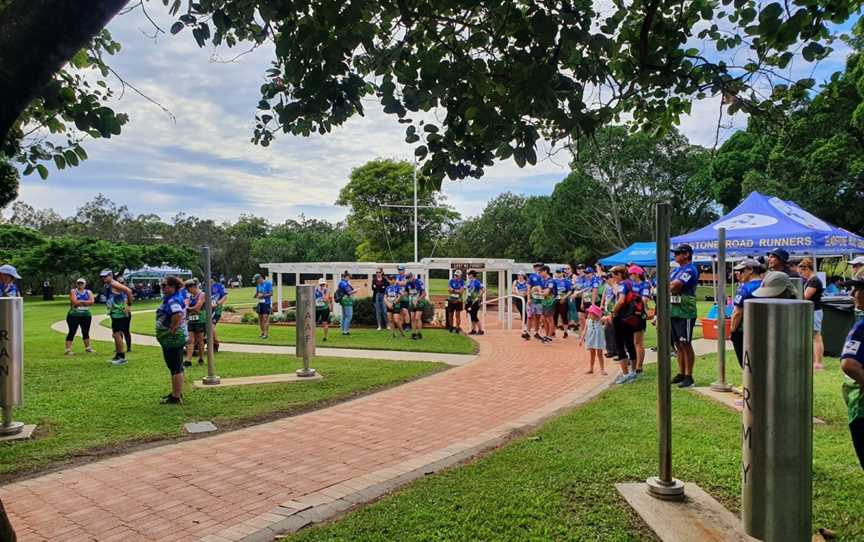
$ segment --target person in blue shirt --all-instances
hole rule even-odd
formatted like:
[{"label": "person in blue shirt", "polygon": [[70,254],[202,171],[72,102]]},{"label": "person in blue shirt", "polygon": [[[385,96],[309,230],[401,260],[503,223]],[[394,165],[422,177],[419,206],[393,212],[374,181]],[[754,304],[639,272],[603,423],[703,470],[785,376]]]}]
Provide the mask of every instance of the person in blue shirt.
[{"label": "person in blue shirt", "polygon": [[264,278],[261,274],[255,274],[253,277],[256,287],[255,297],[258,301],[256,312],[259,317],[260,339],[269,339],[269,319],[272,312],[272,300],[273,288],[272,281]]},{"label": "person in blue shirt", "polygon": [[0,297],[22,297],[20,292],[14,280],[20,280],[21,278],[14,266],[7,264],[0,266]]},{"label": "person in blue shirt", "polygon": [[353,318],[353,310],[354,296],[356,291],[350,282],[351,275],[347,270],[342,273],[340,281],[337,288],[337,298],[342,310],[341,323],[342,335],[346,336],[350,335],[350,325]]},{"label": "person in blue shirt", "polygon": [[568,299],[568,326],[569,330],[574,330],[578,329],[579,315],[578,311],[581,306],[581,293],[577,283],[583,271],[582,265],[574,266],[570,264],[564,266],[564,270],[563,277],[570,282],[571,294]]},{"label": "person in blue shirt", "polygon": [[671,272],[670,279],[671,333],[673,344],[677,351],[677,358],[679,366],[679,373],[671,380],[681,388],[689,388],[695,385],[692,375],[695,361],[695,353],[692,346],[693,330],[697,319],[696,289],[698,285],[699,271],[692,262],[693,250],[689,244],[681,244],[673,250],[674,257],[678,267]]},{"label": "person in blue shirt", "polygon": [[465,282],[462,276],[462,271],[457,269],[453,272],[453,276],[448,282],[448,296],[445,311],[445,319],[448,332],[457,334],[461,332],[461,313],[464,309],[464,302]]},{"label": "person in blue shirt", "polygon": [[412,332],[411,337],[412,340],[418,340],[422,339],[422,316],[424,309],[428,303],[425,285],[420,277],[416,276],[412,273],[408,273],[405,288],[407,294],[409,299],[409,312],[411,319],[411,328]]},{"label": "person in blue shirt", "polygon": [[[843,391],[844,400],[847,406],[849,427],[853,443],[860,465],[864,470],[864,396],[864,341],[864,321],[859,320],[853,326],[847,336],[841,355],[841,368],[844,374]],[[864,310],[864,279],[856,279],[846,282],[844,286],[852,288],[852,296],[857,310]]]},{"label": "person in blue shirt", "polygon": [[553,281],[556,293],[555,300],[556,301],[553,314],[553,335],[556,328],[563,331],[563,338],[568,338],[569,322],[569,317],[568,312],[569,306],[569,302],[572,292],[572,283],[570,279],[565,276],[563,268],[556,269]]},{"label": "person in blue shirt", "polygon": [[323,342],[327,342],[329,327],[329,323],[332,307],[332,297],[329,291],[327,280],[321,277],[314,291],[314,297],[316,324],[323,326]]},{"label": "person in blue shirt", "polygon": [[527,279],[529,290],[529,302],[527,307],[528,329],[529,335],[526,339],[530,340],[530,334],[533,329],[535,339],[542,340],[540,333],[541,323],[543,315],[542,301],[545,282],[540,275],[540,271],[543,267],[543,263],[534,263],[533,268],[534,272],[528,275]]},{"label": "person in blue shirt", "polygon": [[164,361],[171,374],[171,393],[161,399],[161,404],[182,404],[182,394],[184,379],[183,349],[187,342],[188,334],[186,322],[186,315],[185,300],[178,294],[183,283],[177,276],[169,275],[161,281],[162,303],[156,310],[155,327],[156,338],[162,348]]},{"label": "person in blue shirt", "polygon": [[95,297],[91,290],[86,288],[86,280],[80,277],[76,282],[76,287],[70,290],[69,298],[70,302],[70,308],[67,314],[66,320],[68,328],[65,344],[64,355],[73,355],[72,346],[74,338],[78,328],[80,327],[86,353],[93,353],[94,350],[91,345],[89,332],[92,320],[91,308],[95,301]]},{"label": "person in blue shirt", "polygon": [[[645,273],[644,269],[637,265],[633,265],[628,268],[628,272],[633,290],[642,298],[643,306],[647,308],[651,295],[651,289],[650,284],[645,278]],[[643,312],[641,320],[634,333],[634,342],[637,356],[635,368],[635,373],[637,378],[641,376],[643,369],[645,354],[644,338],[647,327],[647,314]]]},{"label": "person in blue shirt", "polygon": [[390,275],[388,278],[388,285],[385,289],[384,296],[384,300],[387,310],[389,318],[392,337],[395,338],[397,329],[402,338],[405,338],[404,329],[402,323],[402,310],[401,305],[402,291],[402,287],[398,284],[396,276]]},{"label": "person in blue shirt", "polygon": [[528,331],[528,326],[525,320],[527,316],[528,292],[529,287],[526,274],[522,273],[518,273],[516,279],[513,283],[511,289],[511,294],[517,297],[514,301],[513,305],[517,308],[520,316],[520,323],[522,323],[522,338],[530,341],[530,335]]},{"label": "person in blue shirt", "polygon": [[541,306],[544,335],[540,337],[540,340],[545,343],[551,342],[554,335],[554,315],[556,304],[556,298],[557,292],[555,282],[551,275],[551,269],[546,264],[540,268],[540,275],[542,283],[540,291],[542,297]]},{"label": "person in blue shirt", "polygon": [[220,320],[226,303],[228,294],[222,282],[215,280],[215,274],[211,279],[211,293],[212,315],[213,322],[212,326],[213,334],[213,346],[214,352],[219,352],[219,344],[216,327]]},{"label": "person in blue shirt", "polygon": [[739,365],[743,370],[743,345],[744,315],[744,304],[746,300],[754,298],[753,293],[762,285],[762,266],[759,261],[751,258],[746,258],[737,263],[732,270],[736,281],[739,285],[733,300],[733,310],[729,325],[730,337]]},{"label": "person in blue shirt", "polygon": [[485,292],[485,286],[478,278],[478,273],[473,270],[469,270],[467,274],[468,280],[466,286],[467,293],[466,306],[466,310],[469,314],[471,321],[471,328],[469,335],[485,335],[478,313],[481,307]]},{"label": "person in blue shirt", "polygon": [[632,292],[636,293],[633,284],[628,278],[628,269],[622,265],[617,265],[610,270],[613,280],[615,292],[615,302],[612,312],[612,322],[616,344],[616,358],[621,368],[621,374],[615,379],[614,384],[625,384],[634,381],[637,377],[636,368],[638,357],[634,338],[638,325],[630,325],[624,318],[628,295]]}]

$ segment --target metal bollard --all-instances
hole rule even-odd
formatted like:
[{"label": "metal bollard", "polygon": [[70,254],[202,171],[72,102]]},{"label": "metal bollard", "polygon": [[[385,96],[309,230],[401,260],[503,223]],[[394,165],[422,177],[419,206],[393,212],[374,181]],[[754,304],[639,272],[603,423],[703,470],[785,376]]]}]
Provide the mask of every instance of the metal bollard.
[{"label": "metal bollard", "polygon": [[295,372],[300,377],[311,377],[316,375],[316,371],[309,367],[309,359],[315,355],[315,333],[316,327],[314,285],[297,285],[296,290],[296,356],[303,358],[303,368]]},{"label": "metal bollard", "polygon": [[720,392],[729,392],[733,389],[726,381],[726,327],[727,325],[725,317],[726,299],[726,228],[719,228],[718,233],[718,265],[717,288],[715,295],[718,310],[716,324],[718,337],[717,342],[718,376],[718,380],[711,384],[711,389]]},{"label": "metal bollard", "polygon": [[745,302],[743,393],[744,397],[742,444],[742,517],[746,533],[766,542],[802,542],[811,540],[812,482],[812,337],[813,314],[812,302],[784,299],[752,299]]},{"label": "metal bollard", "polygon": [[207,352],[207,368],[208,374],[202,379],[202,383],[206,385],[219,385],[221,382],[221,378],[215,374],[214,356],[214,329],[215,325],[213,321],[212,296],[211,260],[210,247],[201,247],[202,257],[204,263],[205,301],[207,324],[206,344]]},{"label": "metal bollard", "polygon": [[12,418],[12,408],[23,405],[23,298],[9,298],[0,298],[0,408],[2,408],[2,425],[0,425],[0,435],[6,436],[20,433],[25,425],[21,422],[15,422]]}]

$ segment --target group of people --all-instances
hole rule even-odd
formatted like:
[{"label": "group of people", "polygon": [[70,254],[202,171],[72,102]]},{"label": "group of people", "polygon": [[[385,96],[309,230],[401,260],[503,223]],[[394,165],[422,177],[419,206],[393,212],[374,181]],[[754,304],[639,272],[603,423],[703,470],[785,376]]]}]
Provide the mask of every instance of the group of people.
[{"label": "group of people", "polygon": [[[411,340],[421,340],[423,336],[423,313],[430,304],[428,288],[422,278],[407,270],[405,264],[398,264],[396,274],[385,275],[383,269],[377,269],[371,283],[377,327],[378,331],[389,330],[393,337],[406,337],[405,332],[409,331]],[[347,272],[339,286],[344,295],[341,299],[349,298],[355,294],[354,289],[350,285],[350,276]],[[343,327],[345,320],[345,308],[343,303]]]}]

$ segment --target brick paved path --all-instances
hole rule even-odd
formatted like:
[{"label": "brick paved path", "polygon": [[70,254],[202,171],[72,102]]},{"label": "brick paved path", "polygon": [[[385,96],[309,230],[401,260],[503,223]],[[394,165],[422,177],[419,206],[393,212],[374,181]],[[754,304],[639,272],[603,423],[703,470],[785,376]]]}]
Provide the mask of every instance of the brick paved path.
[{"label": "brick paved path", "polygon": [[610,377],[584,374],[586,359],[573,338],[547,346],[520,340],[518,332],[492,331],[480,339],[481,353],[473,363],[359,399],[302,415],[201,439],[184,441],[97,462],[0,487],[0,494],[22,541],[45,540],[97,540],[101,542],[141,540],[261,540],[321,519],[371,498],[430,469],[438,468],[500,441],[517,428],[529,426],[604,389],[616,371],[610,370]]}]

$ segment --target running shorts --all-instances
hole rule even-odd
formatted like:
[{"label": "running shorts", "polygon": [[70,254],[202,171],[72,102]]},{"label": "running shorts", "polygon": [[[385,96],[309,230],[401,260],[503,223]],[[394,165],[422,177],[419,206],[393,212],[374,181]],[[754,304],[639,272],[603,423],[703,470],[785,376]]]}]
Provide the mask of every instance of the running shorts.
[{"label": "running shorts", "polygon": [[256,308],[256,313],[260,315],[267,315],[271,314],[272,310],[271,304],[263,303],[259,303]]},{"label": "running shorts", "polygon": [[696,320],[695,318],[673,318],[671,320],[671,336],[673,346],[682,343],[692,343],[693,331],[695,326]]}]

